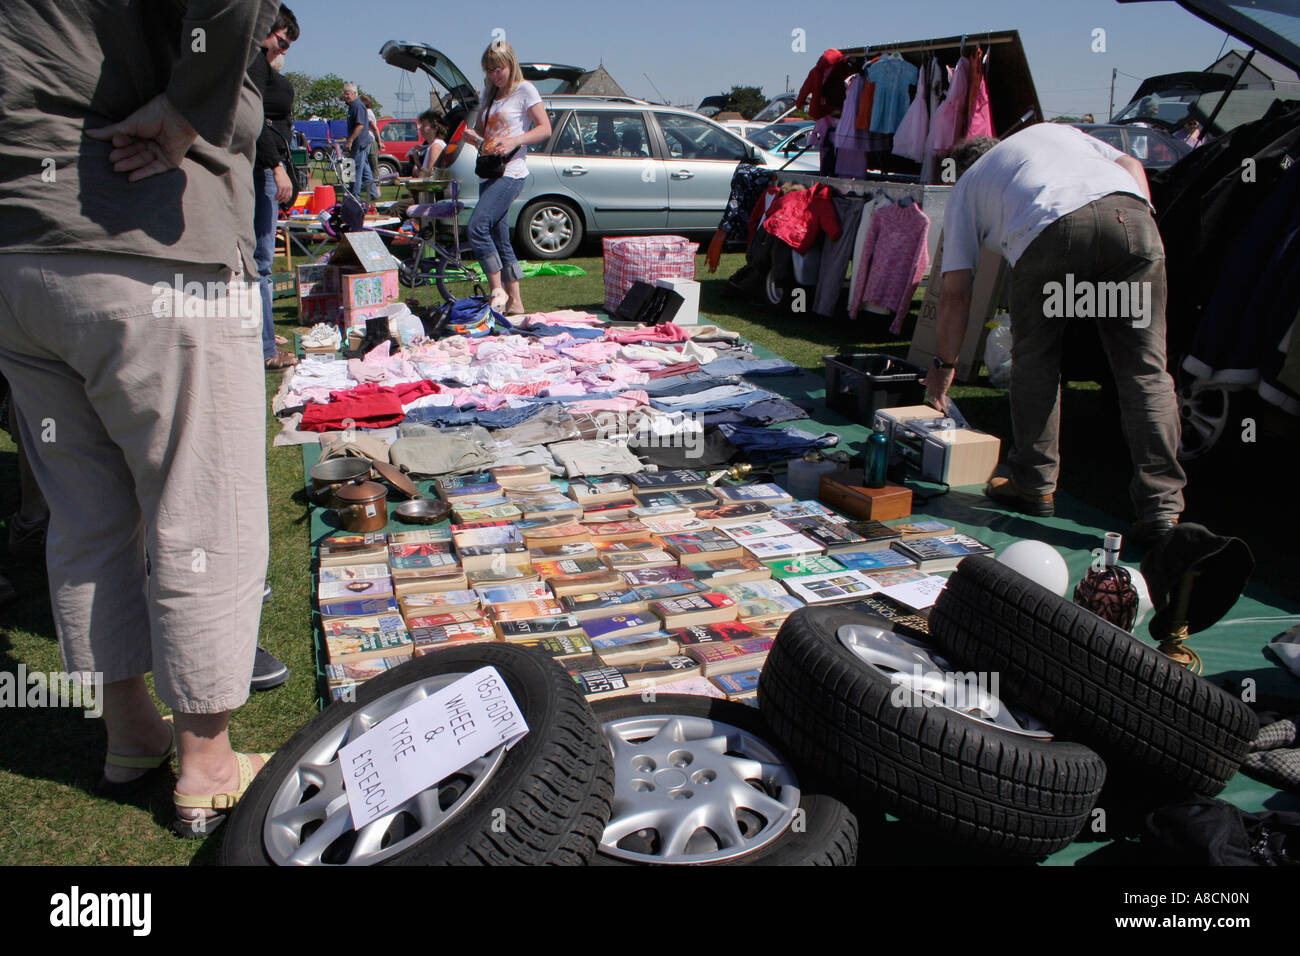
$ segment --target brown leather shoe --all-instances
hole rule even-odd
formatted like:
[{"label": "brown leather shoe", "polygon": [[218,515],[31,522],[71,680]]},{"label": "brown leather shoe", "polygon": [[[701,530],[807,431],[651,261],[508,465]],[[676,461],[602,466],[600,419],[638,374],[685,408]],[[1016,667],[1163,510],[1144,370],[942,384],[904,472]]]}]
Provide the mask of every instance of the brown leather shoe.
[{"label": "brown leather shoe", "polygon": [[1054,495],[1034,496],[1023,493],[1008,477],[994,476],[987,484],[984,491],[985,496],[998,504],[1032,516],[1050,517],[1054,515]]}]

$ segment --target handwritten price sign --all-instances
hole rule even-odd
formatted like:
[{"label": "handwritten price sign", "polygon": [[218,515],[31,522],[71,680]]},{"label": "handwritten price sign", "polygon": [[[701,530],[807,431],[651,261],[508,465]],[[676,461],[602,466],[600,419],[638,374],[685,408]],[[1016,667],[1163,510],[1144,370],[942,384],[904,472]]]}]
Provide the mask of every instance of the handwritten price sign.
[{"label": "handwritten price sign", "polygon": [[488,666],[461,678],[434,694],[386,718],[338,750],[354,829],[385,816],[408,800],[500,746],[511,747],[530,730],[516,702],[496,669]]}]

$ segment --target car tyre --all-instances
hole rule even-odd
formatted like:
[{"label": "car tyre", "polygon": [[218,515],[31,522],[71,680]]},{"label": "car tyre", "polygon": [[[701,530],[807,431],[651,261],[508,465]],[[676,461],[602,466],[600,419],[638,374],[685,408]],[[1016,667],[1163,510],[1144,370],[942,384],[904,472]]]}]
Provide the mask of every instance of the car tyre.
[{"label": "car tyre", "polygon": [[[609,749],[588,706],[569,676],[547,656],[521,647],[484,645],[447,649],[418,658],[362,684],[355,702],[334,702],[289,739],[258,774],[226,826],[221,856],[227,865],[266,865],[280,863],[348,863],[500,865],[527,864],[584,865],[593,855],[609,817],[613,783]],[[489,665],[496,668],[522,711],[530,731],[509,750],[498,748],[363,830],[360,838],[352,837],[346,800],[338,807],[342,787],[337,748],[389,714],[432,693],[456,678]]]},{"label": "car tyre", "polygon": [[584,236],[584,228],[581,216],[573,206],[563,200],[543,199],[528,204],[519,215],[516,232],[520,247],[527,259],[552,260],[568,258],[576,254]]},{"label": "car tyre", "polygon": [[325,149],[317,147],[312,149],[310,154],[312,161],[319,163],[325,162],[327,158],[327,154]]},{"label": "car tyre", "polygon": [[400,170],[397,164],[390,161],[380,159],[377,164],[380,177],[395,176],[400,174]]},{"label": "car tyre", "polygon": [[1121,776],[1215,796],[1236,772],[1258,730],[1258,720],[1246,704],[1140,640],[989,557],[969,557],[954,571],[930,616],[931,636],[938,647],[979,667],[999,672],[1005,694],[1055,727],[1096,749],[1108,762],[1117,780]]},{"label": "car tyre", "polygon": [[[858,823],[848,807],[803,779],[798,779],[773,745],[774,735],[756,708],[740,703],[699,696],[666,694],[650,698],[624,696],[593,702],[593,710],[614,752],[615,791],[614,810],[593,865],[610,866],[692,864],[713,865],[853,865],[857,855]],[[649,815],[639,823],[685,817],[698,823],[683,852],[668,857],[665,835],[654,827],[626,830],[635,823],[630,814]],[[684,766],[676,790],[651,784],[656,772],[636,765],[649,754],[658,752],[660,771],[675,772],[663,755],[674,750],[677,762],[690,759],[696,767],[716,764],[718,769],[692,770],[689,763]],[[764,775],[742,778],[748,787],[725,791],[728,769]],[[726,749],[691,753],[691,742],[726,737]],[[720,825],[704,817],[716,812],[722,822],[736,822],[730,837],[714,832]],[[693,778],[717,772],[703,785]],[[722,801],[700,806],[716,792]],[[672,741],[655,745],[663,734]],[[777,758],[766,766],[762,758]]]},{"label": "car tyre", "polygon": [[[915,660],[926,675],[952,672],[946,661],[934,658],[921,640],[892,633],[886,620],[845,607],[804,607],[785,620],[763,669],[757,689],[761,710],[786,752],[795,756],[797,769],[826,781],[834,794],[851,806],[874,805],[904,821],[938,833],[949,840],[1008,858],[1040,858],[1067,846],[1086,823],[1105,781],[1105,763],[1087,746],[1057,739],[1003,708],[995,710],[983,699],[962,709],[925,700],[925,684],[908,684],[910,664],[890,669],[884,660]],[[884,655],[871,660],[873,647]]]}]

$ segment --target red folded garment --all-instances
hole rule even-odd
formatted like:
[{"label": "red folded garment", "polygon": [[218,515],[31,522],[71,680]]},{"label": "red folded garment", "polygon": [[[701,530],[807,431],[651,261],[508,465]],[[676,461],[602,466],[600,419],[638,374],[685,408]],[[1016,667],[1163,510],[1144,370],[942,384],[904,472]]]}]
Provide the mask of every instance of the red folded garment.
[{"label": "red folded garment", "polygon": [[649,371],[646,373],[651,380],[667,377],[681,375],[701,370],[700,365],[696,362],[691,361],[665,366],[655,370]]},{"label": "red folded garment", "polygon": [[371,383],[359,385],[351,389],[330,392],[331,401],[323,404],[311,403],[305,407],[299,429],[307,431],[323,432],[344,429],[350,424],[359,428],[382,428],[399,423],[404,419],[403,405],[423,396],[441,391],[441,387],[432,381],[422,380],[390,387]]}]

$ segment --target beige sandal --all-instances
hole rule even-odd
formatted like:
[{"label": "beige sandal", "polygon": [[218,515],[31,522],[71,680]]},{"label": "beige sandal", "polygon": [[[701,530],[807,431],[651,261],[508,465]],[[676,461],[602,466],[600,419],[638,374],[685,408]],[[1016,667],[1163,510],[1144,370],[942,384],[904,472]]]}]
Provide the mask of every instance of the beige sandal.
[{"label": "beige sandal", "polygon": [[[200,795],[184,795],[173,791],[173,804],[178,809],[195,809],[217,811],[212,814],[184,820],[178,816],[173,822],[173,829],[179,836],[195,839],[205,838],[223,823],[231,810],[237,805],[258,772],[252,768],[251,755],[237,752],[236,757],[239,774],[238,789],[234,792]],[[274,754],[268,753],[259,753],[264,767]]]}]

